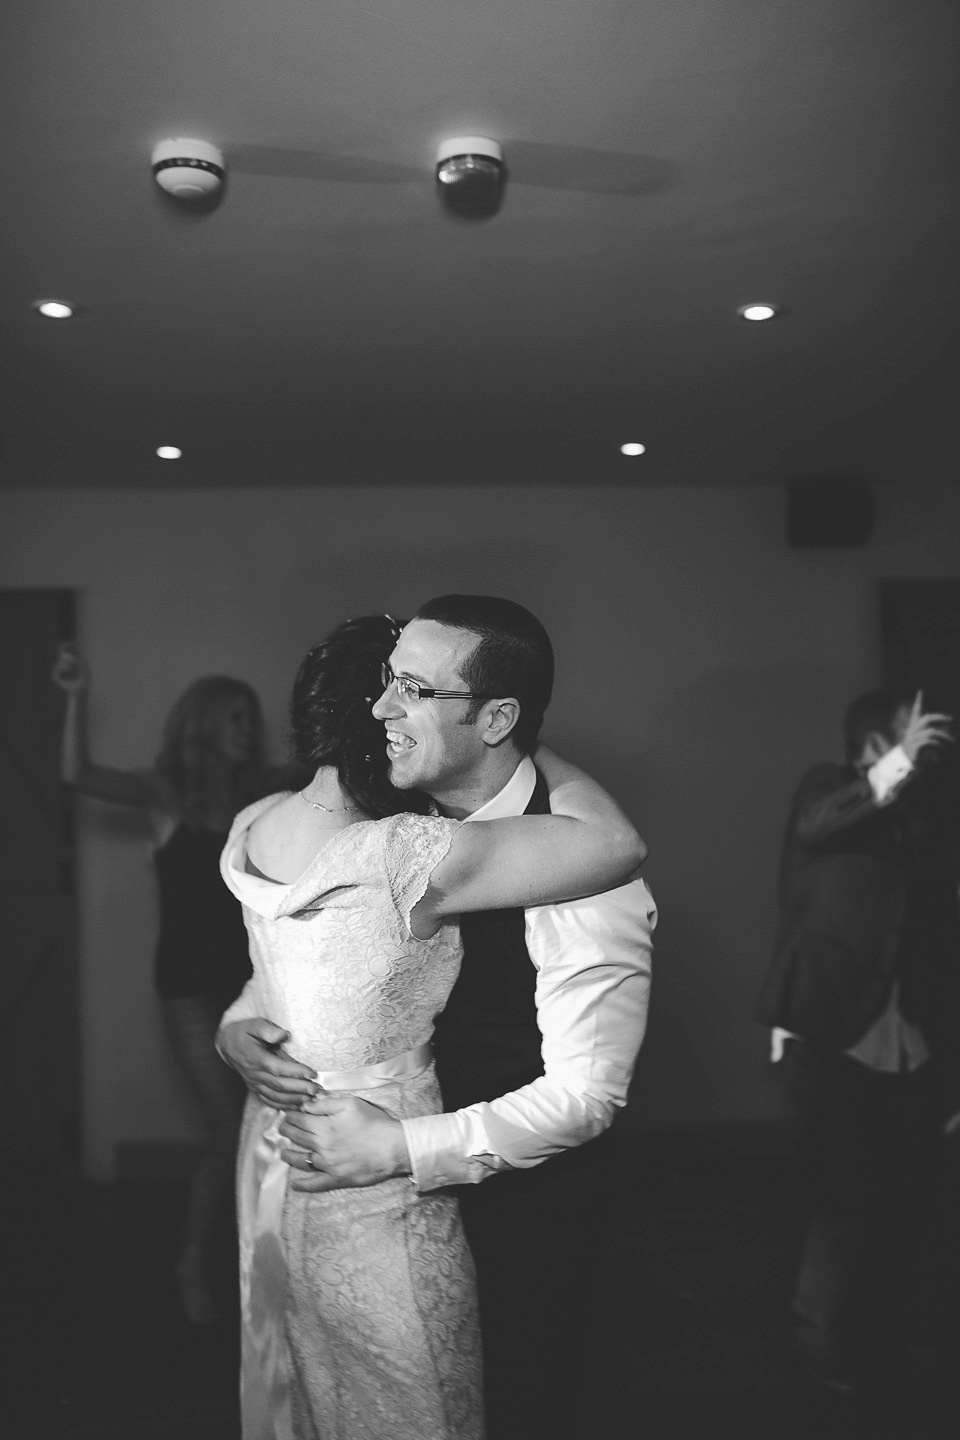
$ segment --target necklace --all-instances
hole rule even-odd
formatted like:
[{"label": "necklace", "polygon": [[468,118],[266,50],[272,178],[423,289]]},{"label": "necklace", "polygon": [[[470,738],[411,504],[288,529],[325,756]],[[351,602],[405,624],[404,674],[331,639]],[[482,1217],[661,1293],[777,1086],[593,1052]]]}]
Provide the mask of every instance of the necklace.
[{"label": "necklace", "polygon": [[348,813],[356,810],[356,806],[333,807],[329,807],[317,802],[311,801],[304,795],[303,791],[299,791],[298,794],[301,799],[312,808],[329,813]]}]

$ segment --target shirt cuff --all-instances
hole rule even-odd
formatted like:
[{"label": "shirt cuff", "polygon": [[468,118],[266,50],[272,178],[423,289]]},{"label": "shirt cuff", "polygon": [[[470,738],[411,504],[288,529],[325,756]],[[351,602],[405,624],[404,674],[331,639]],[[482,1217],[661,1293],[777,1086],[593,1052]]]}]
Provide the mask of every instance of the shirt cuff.
[{"label": "shirt cuff", "polygon": [[401,1120],[411,1167],[411,1177],[419,1191],[428,1191],[456,1184],[477,1184],[493,1173],[513,1167],[501,1156],[480,1149],[471,1155],[468,1129],[461,1115],[455,1112]]},{"label": "shirt cuff", "polygon": [[896,745],[885,753],[867,772],[867,779],[878,803],[883,803],[912,771],[914,767],[901,745]]}]

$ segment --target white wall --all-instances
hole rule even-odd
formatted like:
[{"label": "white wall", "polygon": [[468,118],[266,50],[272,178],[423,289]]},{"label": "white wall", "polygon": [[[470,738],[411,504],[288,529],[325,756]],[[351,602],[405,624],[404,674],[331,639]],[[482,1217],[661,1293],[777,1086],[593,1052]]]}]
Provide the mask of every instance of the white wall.
[{"label": "white wall", "polygon": [[[278,752],[289,684],[306,646],[345,616],[381,609],[403,616],[428,596],[454,589],[507,594],[525,603],[545,621],[557,645],[558,686],[546,733],[556,745],[587,764],[622,797],[651,845],[648,875],[662,909],[652,1018],[628,1119],[635,1125],[762,1119],[777,1113],[779,1101],[750,1012],[774,927],[773,888],[781,827],[793,783],[808,762],[837,754],[839,717],[849,697],[878,678],[877,579],[960,576],[960,489],[881,490],[877,537],[862,551],[797,551],[785,545],[782,492],[755,488],[624,489],[583,487],[359,488],[193,491],[7,492],[0,494],[0,586],[77,587],[81,639],[96,678],[91,715],[94,758],[123,767],[151,760],[164,714],[175,695],[200,673],[220,671],[244,676],[260,691]],[[116,1140],[193,1134],[191,1106],[167,1053],[149,981],[156,910],[145,832],[136,819],[85,802],[80,826],[85,1139],[89,1173],[107,1176]]]}]

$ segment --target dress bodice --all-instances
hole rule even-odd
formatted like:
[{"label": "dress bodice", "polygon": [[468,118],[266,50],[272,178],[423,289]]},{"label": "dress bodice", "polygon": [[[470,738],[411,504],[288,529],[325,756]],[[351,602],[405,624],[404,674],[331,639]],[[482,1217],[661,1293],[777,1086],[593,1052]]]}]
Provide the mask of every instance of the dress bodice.
[{"label": "dress bodice", "polygon": [[458,827],[457,821],[407,814],[352,825],[334,834],[295,883],[282,885],[246,871],[247,836],[253,821],[284,797],[276,794],[249,807],[237,817],[223,853],[220,870],[227,885],[242,903],[249,938],[257,1012],[291,1032],[288,1051],[317,1070],[348,1070],[374,1064],[419,1046],[431,1037],[434,1016],[442,1009],[458,974],[461,953],[458,928],[446,925],[428,940],[418,940],[410,931],[410,912],[426,890],[431,872],[447,852]]}]

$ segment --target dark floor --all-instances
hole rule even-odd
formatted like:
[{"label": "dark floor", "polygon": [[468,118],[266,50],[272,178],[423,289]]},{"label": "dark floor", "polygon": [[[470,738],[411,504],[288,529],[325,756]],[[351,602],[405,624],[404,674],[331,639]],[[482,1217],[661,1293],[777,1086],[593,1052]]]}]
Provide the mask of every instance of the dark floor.
[{"label": "dark floor", "polygon": [[[622,1140],[613,1148],[614,1200],[605,1230],[605,1253],[596,1307],[584,1329],[593,1346],[596,1409],[588,1440],[677,1440],[705,1436],[736,1440],[882,1440],[955,1440],[960,1434],[956,1355],[884,1376],[875,1390],[856,1402],[817,1392],[793,1373],[783,1351],[783,1316],[793,1234],[790,1159],[774,1150],[738,1154],[725,1144]],[[104,1188],[64,1177],[38,1186],[35,1173],[4,1185],[4,1243],[10,1251],[0,1312],[11,1375],[4,1392],[5,1435],[41,1440],[236,1439],[236,1321],[194,1330],[179,1315],[171,1274],[182,1186],[141,1180]],[[224,1235],[220,1282],[229,1307],[234,1265],[230,1235]],[[944,1274],[960,1275],[956,1253],[944,1254]]]}]

